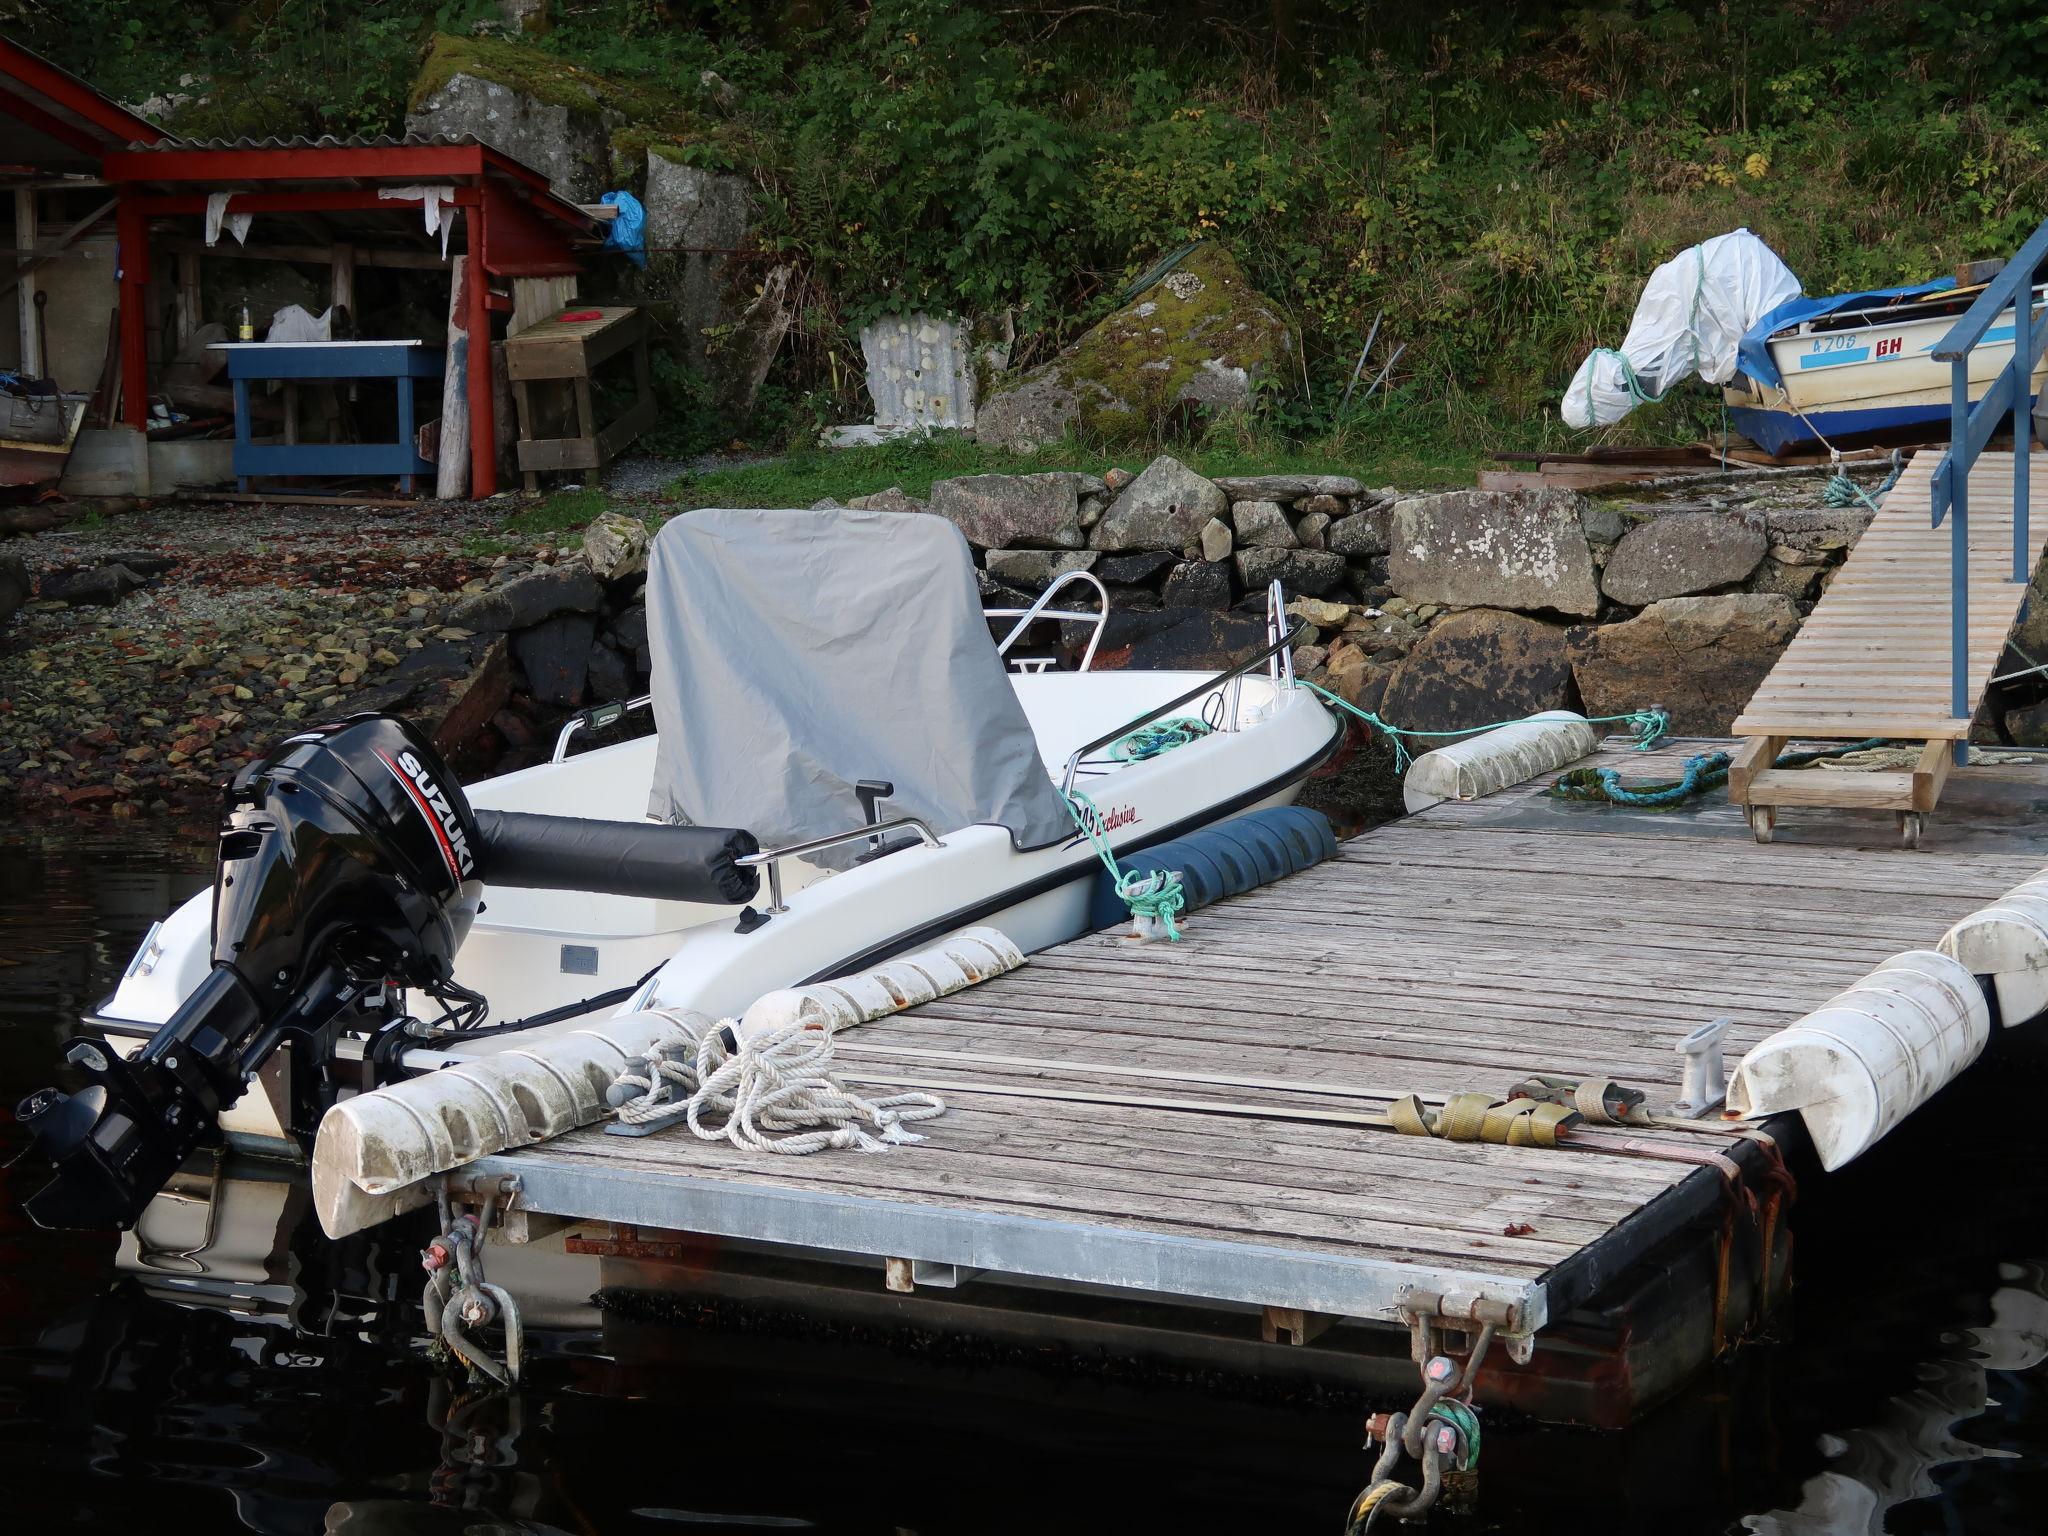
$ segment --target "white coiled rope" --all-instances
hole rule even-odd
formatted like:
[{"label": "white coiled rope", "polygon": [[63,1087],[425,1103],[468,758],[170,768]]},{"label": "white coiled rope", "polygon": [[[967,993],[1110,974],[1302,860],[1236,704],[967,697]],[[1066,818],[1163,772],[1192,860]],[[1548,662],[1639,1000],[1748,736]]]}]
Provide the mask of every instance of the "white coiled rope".
[{"label": "white coiled rope", "polygon": [[830,1149],[879,1150],[924,1139],[904,1126],[944,1114],[945,1103],[930,1093],[910,1092],[870,1100],[852,1092],[829,1071],[835,1053],[831,1031],[799,1023],[748,1038],[729,1021],[707,1027],[701,1017],[659,1009],[677,1027],[677,1035],[627,1064],[610,1094],[621,1122],[634,1125],[675,1118],[680,1109],[691,1132],[703,1140],[726,1140],[741,1148],[802,1155]]}]

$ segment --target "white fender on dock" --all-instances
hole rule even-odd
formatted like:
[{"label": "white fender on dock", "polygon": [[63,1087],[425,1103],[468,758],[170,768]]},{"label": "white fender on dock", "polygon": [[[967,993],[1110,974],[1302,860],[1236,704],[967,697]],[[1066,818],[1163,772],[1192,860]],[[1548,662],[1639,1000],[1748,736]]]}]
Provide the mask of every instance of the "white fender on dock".
[{"label": "white fender on dock", "polygon": [[605,1115],[605,1091],[628,1061],[678,1033],[677,1021],[659,1013],[637,1012],[540,1040],[533,1045],[463,1062],[338,1102],[322,1117],[311,1162],[315,1207],[327,1236],[338,1238],[427,1203],[433,1196],[425,1180],[486,1155],[547,1139]]},{"label": "white fender on dock", "polygon": [[856,976],[769,992],[748,1008],[736,1027],[742,1037],[756,1037],[797,1024],[834,1032],[945,996],[1024,964],[1023,951],[1002,932],[985,926],[963,930],[937,946],[891,960]]},{"label": "white fender on dock", "polygon": [[[629,1061],[681,1033],[677,1021],[663,1012],[636,1012],[539,1040],[535,1044],[467,1061],[343,1100],[328,1110],[321,1122],[313,1156],[313,1190],[317,1214],[329,1238],[338,1238],[429,1202],[431,1178],[487,1155],[533,1144],[605,1117],[607,1090]],[[797,1023],[837,1031],[964,988],[1025,963],[1019,946],[995,928],[964,929],[937,944],[847,978],[771,992],[750,1007],[737,1027],[742,1035],[756,1035]],[[693,1028],[710,1028],[711,1020],[687,1014]]]},{"label": "white fender on dock", "polygon": [[1597,735],[1583,716],[1567,711],[1549,711],[1510,725],[1505,725],[1434,749],[1414,758],[1403,780],[1404,805],[1411,814],[1446,800],[1469,801],[1489,795],[1566,765],[1596,751]]},{"label": "white fender on dock", "polygon": [[2001,1021],[2008,1026],[2028,1021],[2048,1010],[2048,877],[2038,877],[2015,888],[1993,904],[1962,919],[1943,936],[1937,947],[1974,975],[1991,979],[1999,1004]]},{"label": "white fender on dock", "polygon": [[1739,1063],[1727,1092],[1728,1109],[1748,1119],[1797,1109],[1826,1169],[1839,1168],[1866,1150],[1959,1073],[1982,1051],[1990,1033],[1989,1009],[1974,975],[1947,955],[1923,950],[1901,954],[1806,1016],[1757,1043]]}]

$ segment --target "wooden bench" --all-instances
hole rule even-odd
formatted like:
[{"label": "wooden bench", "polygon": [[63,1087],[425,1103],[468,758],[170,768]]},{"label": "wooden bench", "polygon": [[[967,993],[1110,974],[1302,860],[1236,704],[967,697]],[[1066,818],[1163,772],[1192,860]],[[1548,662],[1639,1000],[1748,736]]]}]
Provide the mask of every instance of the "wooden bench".
[{"label": "wooden bench", "polygon": [[[600,469],[655,421],[645,315],[635,308],[582,306],[567,310],[509,337],[504,346],[519,419],[518,462],[527,490],[537,490],[540,472]],[[635,390],[634,402],[611,422],[599,426],[591,384],[597,368],[630,352]],[[533,394],[535,384],[566,385],[573,402],[575,435],[546,437]]]}]

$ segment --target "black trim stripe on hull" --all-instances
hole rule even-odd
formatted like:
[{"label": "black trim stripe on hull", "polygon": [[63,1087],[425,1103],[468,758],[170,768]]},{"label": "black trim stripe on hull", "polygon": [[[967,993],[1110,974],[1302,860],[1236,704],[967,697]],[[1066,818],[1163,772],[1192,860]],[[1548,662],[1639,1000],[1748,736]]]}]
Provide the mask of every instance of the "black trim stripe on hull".
[{"label": "black trim stripe on hull", "polygon": [[[1073,882],[1092,878],[1097,865],[1091,852],[1089,859],[1038,877],[925,924],[906,935],[895,936],[844,959],[794,985],[808,985],[841,977],[885,960]],[[1302,782],[1340,749],[1345,733],[1341,723],[1334,722],[1333,734],[1315,753],[1291,769],[1216,805],[1171,824],[1120,851],[1136,853],[1232,815],[1291,785]]]}]

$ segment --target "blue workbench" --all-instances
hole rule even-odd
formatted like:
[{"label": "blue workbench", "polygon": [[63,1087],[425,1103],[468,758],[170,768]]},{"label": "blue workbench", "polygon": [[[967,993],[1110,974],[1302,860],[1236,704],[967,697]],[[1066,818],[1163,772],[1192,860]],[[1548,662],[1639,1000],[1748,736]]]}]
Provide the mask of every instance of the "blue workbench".
[{"label": "blue workbench", "polygon": [[[251,476],[293,476],[397,475],[408,494],[417,475],[434,475],[436,466],[419,456],[416,447],[415,380],[442,380],[445,354],[416,340],[393,341],[251,342],[214,344],[226,355],[228,376],[234,389],[236,434],[232,462],[241,490],[248,490]],[[253,443],[249,385],[256,381],[283,380],[288,391],[308,382],[356,381],[366,379],[392,379],[397,389],[398,440],[378,443],[303,444],[291,440],[297,412],[289,412],[286,443]]]}]

